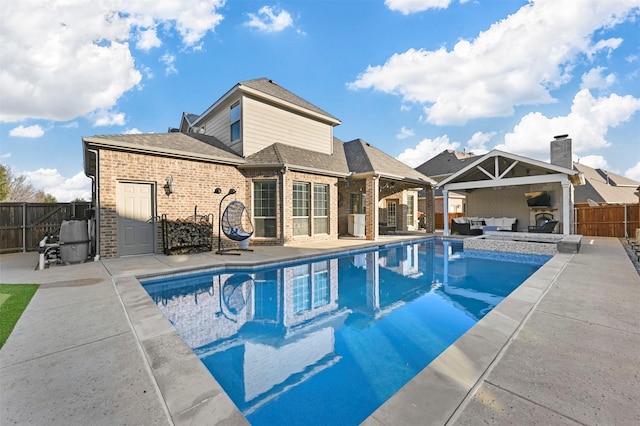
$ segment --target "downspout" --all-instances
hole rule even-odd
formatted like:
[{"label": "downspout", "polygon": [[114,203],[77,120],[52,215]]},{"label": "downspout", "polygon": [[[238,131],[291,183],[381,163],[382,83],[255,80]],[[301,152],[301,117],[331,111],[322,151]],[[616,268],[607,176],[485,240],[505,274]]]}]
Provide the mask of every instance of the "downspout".
[{"label": "downspout", "polygon": [[99,172],[98,151],[93,149],[86,148],[87,152],[93,153],[95,157],[95,176],[91,177],[92,181],[92,195],[94,200],[95,220],[94,236],[95,238],[95,246],[96,250],[94,260],[98,260],[100,257],[100,210],[99,193],[100,195],[99,186]]}]

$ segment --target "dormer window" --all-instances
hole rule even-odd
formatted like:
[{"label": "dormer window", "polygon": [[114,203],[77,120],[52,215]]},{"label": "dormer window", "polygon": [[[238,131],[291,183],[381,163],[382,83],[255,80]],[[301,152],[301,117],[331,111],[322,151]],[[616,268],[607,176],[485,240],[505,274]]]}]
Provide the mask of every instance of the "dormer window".
[{"label": "dormer window", "polygon": [[230,129],[231,141],[239,140],[241,136],[241,127],[240,118],[241,114],[240,103],[239,101],[231,106],[230,111]]}]

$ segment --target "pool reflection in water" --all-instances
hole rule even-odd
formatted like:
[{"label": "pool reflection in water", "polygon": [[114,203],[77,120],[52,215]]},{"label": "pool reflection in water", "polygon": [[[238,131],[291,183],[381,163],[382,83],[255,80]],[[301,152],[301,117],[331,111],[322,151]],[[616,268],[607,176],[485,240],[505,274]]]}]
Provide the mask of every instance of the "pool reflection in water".
[{"label": "pool reflection in water", "polygon": [[483,252],[463,252],[461,243],[430,240],[416,244],[404,244],[385,249],[279,267],[204,273],[144,281],[144,286],[161,310],[253,425],[296,424],[304,425],[359,424],[548,260],[549,256],[511,255]]}]

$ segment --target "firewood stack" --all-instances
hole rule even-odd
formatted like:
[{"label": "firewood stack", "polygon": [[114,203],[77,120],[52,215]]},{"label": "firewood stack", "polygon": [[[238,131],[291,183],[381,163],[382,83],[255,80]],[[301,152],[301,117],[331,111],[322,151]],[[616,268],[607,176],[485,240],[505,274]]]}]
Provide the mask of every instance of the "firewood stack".
[{"label": "firewood stack", "polygon": [[213,246],[213,215],[201,216],[193,216],[184,219],[168,220],[164,214],[162,220],[162,224],[164,251],[166,255],[177,254],[185,254],[211,251]]}]

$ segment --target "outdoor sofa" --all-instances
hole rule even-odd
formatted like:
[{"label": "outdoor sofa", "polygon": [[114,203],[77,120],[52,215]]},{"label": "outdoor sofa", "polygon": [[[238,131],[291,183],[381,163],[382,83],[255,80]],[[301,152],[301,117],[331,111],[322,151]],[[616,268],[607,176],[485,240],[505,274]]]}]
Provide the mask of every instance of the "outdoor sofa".
[{"label": "outdoor sofa", "polygon": [[481,235],[483,232],[483,227],[492,226],[492,230],[517,232],[517,218],[509,217],[459,217],[451,220],[451,234],[468,235]]}]

